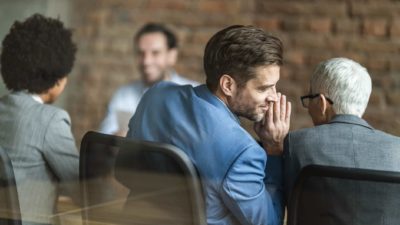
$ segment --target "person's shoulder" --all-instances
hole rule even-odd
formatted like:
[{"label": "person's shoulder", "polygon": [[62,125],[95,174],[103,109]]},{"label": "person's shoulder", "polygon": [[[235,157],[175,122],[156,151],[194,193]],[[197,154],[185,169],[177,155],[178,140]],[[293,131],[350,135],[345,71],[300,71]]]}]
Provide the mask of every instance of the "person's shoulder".
[{"label": "person's shoulder", "polygon": [[70,119],[68,112],[65,110],[56,106],[48,104],[41,104],[40,103],[39,108],[40,106],[42,113],[40,114],[46,118],[54,119],[55,118],[61,119],[65,119],[69,121]]},{"label": "person's shoulder", "polygon": [[180,85],[192,85],[194,87],[200,85],[200,83],[196,81],[189,79],[177,74],[176,74],[172,76],[171,81],[176,83]]},{"label": "person's shoulder", "polygon": [[372,138],[380,139],[384,141],[384,143],[388,144],[393,145],[393,144],[398,146],[399,148],[400,146],[400,137],[396,136],[392,134],[390,134],[380,130],[374,129],[374,134]]},{"label": "person's shoulder", "polygon": [[321,125],[319,126],[311,127],[307,128],[303,128],[289,132],[289,135],[291,139],[299,139],[301,140],[308,137],[313,136],[319,133],[320,133],[327,128],[327,125]]},{"label": "person's shoulder", "polygon": [[29,107],[33,105],[38,102],[35,102],[31,95],[23,91],[19,91],[17,92],[12,92],[5,95],[1,98],[2,102],[5,102],[9,104],[18,105],[25,107]]},{"label": "person's shoulder", "polygon": [[42,103],[37,102],[30,94],[22,92],[15,92],[17,93],[12,93],[6,96],[7,100],[18,106],[22,111],[29,111],[29,115],[31,115],[35,117],[40,117],[48,118],[55,114],[65,115],[68,116],[68,113],[64,110],[56,106],[50,104]]},{"label": "person's shoulder", "polygon": [[168,95],[178,94],[186,92],[191,92],[193,91],[193,87],[189,86],[183,86],[171,81],[160,81],[152,86],[149,90],[148,92],[160,94],[170,94]]}]

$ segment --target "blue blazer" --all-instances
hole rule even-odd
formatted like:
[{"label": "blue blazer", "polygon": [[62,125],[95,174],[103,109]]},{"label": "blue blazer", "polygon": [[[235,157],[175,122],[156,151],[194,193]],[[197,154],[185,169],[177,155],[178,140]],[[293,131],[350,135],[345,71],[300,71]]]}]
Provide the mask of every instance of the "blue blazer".
[{"label": "blue blazer", "polygon": [[[225,104],[209,91],[207,87],[203,85],[194,88],[190,86],[180,86],[166,82],[161,82],[153,87],[145,94],[129,124],[128,137],[171,144],[180,148],[189,156],[199,171],[202,181],[205,196],[207,219],[208,224],[253,224],[257,225],[266,224],[281,224],[282,206],[278,186],[274,186],[275,180],[280,174],[280,168],[276,168],[267,178],[265,172],[267,161],[267,156],[263,148],[254,140],[252,136],[241,127],[237,117],[227,108]],[[273,193],[267,192],[265,181],[272,187]]]}]

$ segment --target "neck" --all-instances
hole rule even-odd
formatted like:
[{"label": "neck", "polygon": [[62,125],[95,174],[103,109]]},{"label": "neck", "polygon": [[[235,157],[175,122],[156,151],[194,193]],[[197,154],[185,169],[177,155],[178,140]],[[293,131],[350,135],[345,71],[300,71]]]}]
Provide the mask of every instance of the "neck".
[{"label": "neck", "polygon": [[162,76],[161,79],[150,82],[151,81],[145,81],[145,86],[148,87],[149,87],[161,81],[170,81],[172,77],[172,72],[170,71],[165,72]]},{"label": "neck", "polygon": [[217,90],[213,92],[212,90],[212,92],[216,97],[217,95],[217,98],[221,100],[227,107],[228,105],[228,100],[225,94],[219,89],[217,89]]},{"label": "neck", "polygon": [[43,103],[47,104],[50,103],[51,103],[51,97],[49,93],[43,93],[41,94],[36,94],[42,99]]},{"label": "neck", "polygon": [[329,107],[326,112],[326,119],[327,123],[331,121],[336,114],[333,109],[332,107]]}]

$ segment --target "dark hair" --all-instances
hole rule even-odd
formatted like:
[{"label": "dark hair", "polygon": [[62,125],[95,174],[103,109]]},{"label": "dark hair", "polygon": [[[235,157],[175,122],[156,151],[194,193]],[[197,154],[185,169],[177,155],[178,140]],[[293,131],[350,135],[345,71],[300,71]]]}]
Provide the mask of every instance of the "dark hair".
[{"label": "dark hair", "polygon": [[233,25],[218,32],[210,39],[206,46],[204,54],[204,67],[207,78],[206,81],[208,88],[213,91],[216,91],[218,86],[220,77],[224,74],[227,74],[231,76],[237,81],[239,86],[244,86],[248,80],[252,79],[255,75],[255,69],[260,66],[265,66],[275,64],[282,65],[282,61],[283,47],[281,41],[277,38],[268,34],[261,29],[251,26]]},{"label": "dark hair", "polygon": [[8,89],[14,91],[26,90],[31,93],[42,93],[54,86],[58,81],[68,75],[72,68],[75,57],[76,47],[71,38],[71,31],[63,27],[63,23],[57,19],[47,18],[39,14],[35,14],[22,22],[16,21],[11,27],[9,32],[2,42],[1,65],[1,74],[5,84]]},{"label": "dark hair", "polygon": [[162,24],[154,23],[149,23],[145,25],[136,33],[134,40],[136,44],[137,43],[140,37],[141,37],[146,34],[153,33],[161,33],[165,36],[167,41],[167,45],[169,49],[175,48],[179,47],[177,45],[177,39],[174,33],[163,25]]}]

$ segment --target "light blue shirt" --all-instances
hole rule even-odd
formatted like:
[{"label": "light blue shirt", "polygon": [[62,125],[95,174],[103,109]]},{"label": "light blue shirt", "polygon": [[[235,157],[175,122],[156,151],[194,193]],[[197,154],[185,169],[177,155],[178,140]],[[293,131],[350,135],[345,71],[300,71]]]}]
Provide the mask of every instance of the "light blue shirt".
[{"label": "light blue shirt", "polygon": [[139,104],[135,114],[130,121],[128,136],[137,139],[167,143],[177,146],[187,154],[198,170],[201,177],[205,196],[207,221],[211,225],[237,224],[274,225],[281,224],[283,210],[280,185],[281,165],[271,163],[274,167],[268,166],[267,172],[267,156],[264,149],[254,140],[252,136],[241,127],[235,115],[204,85],[193,88],[189,85],[181,86],[168,82],[161,82],[147,91]]},{"label": "light blue shirt", "polygon": [[[144,93],[148,90],[148,85],[147,87],[141,79],[132,83],[123,86],[118,89],[114,94],[108,106],[107,110],[106,115],[99,128],[99,132],[108,134],[112,134],[120,130],[127,130],[128,122],[134,113],[140,100]],[[178,75],[174,72],[170,77],[170,81],[182,85],[190,84],[197,87],[198,83],[194,81],[184,78]]]}]

